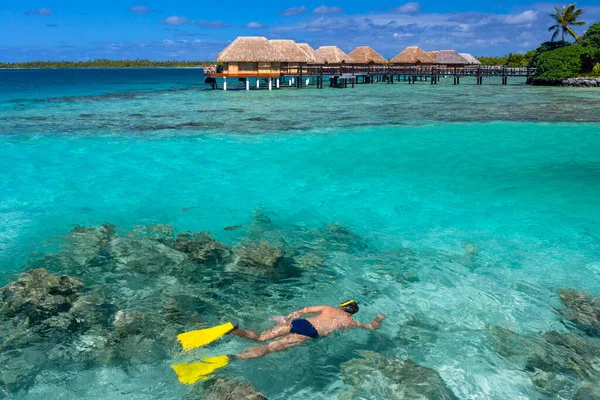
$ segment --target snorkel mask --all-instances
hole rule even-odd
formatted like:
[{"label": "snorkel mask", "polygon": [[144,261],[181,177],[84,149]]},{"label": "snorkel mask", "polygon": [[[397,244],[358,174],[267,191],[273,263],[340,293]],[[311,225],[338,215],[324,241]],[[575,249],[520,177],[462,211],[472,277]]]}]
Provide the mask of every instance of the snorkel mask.
[{"label": "snorkel mask", "polygon": [[349,300],[339,304],[339,308],[346,312],[350,314],[354,314],[358,312],[359,311],[359,307],[355,300]]}]

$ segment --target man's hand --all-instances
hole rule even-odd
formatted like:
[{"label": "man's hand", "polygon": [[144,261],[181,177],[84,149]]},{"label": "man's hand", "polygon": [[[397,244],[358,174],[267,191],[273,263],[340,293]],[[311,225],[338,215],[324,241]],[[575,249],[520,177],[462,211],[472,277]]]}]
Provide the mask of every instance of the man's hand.
[{"label": "man's hand", "polygon": [[354,322],[356,326],[364,329],[371,330],[378,330],[380,327],[382,321],[386,318],[386,314],[379,314],[375,319],[368,324],[363,324],[358,322]]},{"label": "man's hand", "polygon": [[386,317],[386,315],[384,314],[378,314],[376,318],[369,324],[371,326],[373,330],[376,330],[380,328],[381,323]]}]

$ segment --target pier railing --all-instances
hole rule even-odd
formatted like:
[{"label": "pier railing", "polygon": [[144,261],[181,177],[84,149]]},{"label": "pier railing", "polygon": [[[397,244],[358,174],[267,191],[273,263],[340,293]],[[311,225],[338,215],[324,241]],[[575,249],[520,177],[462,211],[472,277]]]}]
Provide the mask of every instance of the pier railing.
[{"label": "pier railing", "polygon": [[535,68],[496,66],[397,66],[360,66],[352,65],[330,66],[286,66],[282,67],[281,72],[284,75],[331,76],[356,76],[385,75],[426,76],[432,75],[439,76],[464,76],[487,77],[497,76],[498,77],[532,77],[535,71]]}]

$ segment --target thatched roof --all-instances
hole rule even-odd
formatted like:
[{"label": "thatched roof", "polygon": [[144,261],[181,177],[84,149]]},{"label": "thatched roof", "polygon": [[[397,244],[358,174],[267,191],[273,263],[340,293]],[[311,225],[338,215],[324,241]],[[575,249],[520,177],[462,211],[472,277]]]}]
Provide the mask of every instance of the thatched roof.
[{"label": "thatched roof", "polygon": [[301,49],[308,55],[310,59],[308,62],[310,64],[323,64],[324,60],[320,57],[310,45],[306,43],[298,43],[297,46]]},{"label": "thatched roof", "polygon": [[466,60],[467,60],[468,64],[473,65],[481,65],[481,62],[476,58],[470,54],[468,53],[460,53],[458,54]]},{"label": "thatched roof", "polygon": [[405,49],[389,61],[394,64],[405,64],[409,65],[424,64],[436,64],[436,60],[429,54],[424,51],[420,48],[416,46],[412,46]]},{"label": "thatched roof", "polygon": [[354,60],[336,46],[322,46],[316,50],[316,54],[322,58],[321,62],[324,64],[332,64],[353,63]]},{"label": "thatched roof", "polygon": [[285,62],[286,60],[285,56],[278,51],[276,47],[272,44],[264,37],[238,37],[217,55],[217,62]]},{"label": "thatched roof", "polygon": [[310,62],[313,58],[304,51],[292,40],[270,40],[269,42],[276,47],[277,50],[286,58],[285,62],[291,62],[306,63]]},{"label": "thatched roof", "polygon": [[356,48],[347,55],[352,58],[356,64],[386,64],[388,61],[377,52],[369,46],[361,46]]},{"label": "thatched roof", "polygon": [[464,65],[468,64],[468,61],[462,57],[454,50],[441,50],[439,51],[429,52],[429,54],[433,56],[438,64],[449,65]]}]

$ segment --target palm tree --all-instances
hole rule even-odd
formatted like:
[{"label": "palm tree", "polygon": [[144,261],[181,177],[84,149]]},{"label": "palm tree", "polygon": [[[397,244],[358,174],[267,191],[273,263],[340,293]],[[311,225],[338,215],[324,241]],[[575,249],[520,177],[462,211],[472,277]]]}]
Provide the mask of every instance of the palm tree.
[{"label": "palm tree", "polygon": [[581,9],[576,9],[576,4],[571,4],[567,6],[562,5],[562,10],[559,6],[555,6],[556,12],[548,15],[555,20],[556,24],[550,27],[548,31],[554,31],[552,36],[551,41],[555,40],[561,30],[562,30],[562,41],[565,41],[565,33],[570,35],[577,41],[580,39],[577,35],[569,26],[577,26],[584,25],[585,22],[576,20],[585,12]]}]

